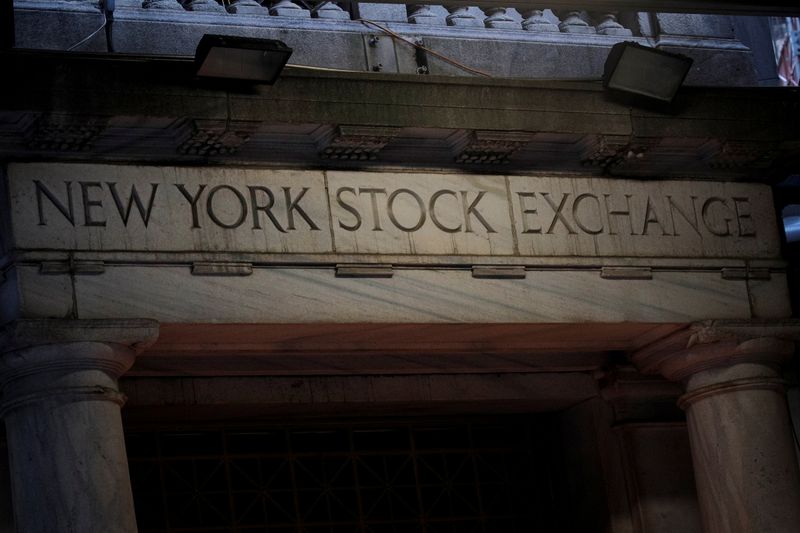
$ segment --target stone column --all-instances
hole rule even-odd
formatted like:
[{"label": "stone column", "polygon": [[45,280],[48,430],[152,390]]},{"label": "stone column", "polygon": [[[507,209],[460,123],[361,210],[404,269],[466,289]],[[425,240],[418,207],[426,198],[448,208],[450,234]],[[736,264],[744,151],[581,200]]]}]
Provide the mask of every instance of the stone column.
[{"label": "stone column", "polygon": [[146,320],[45,320],[20,320],[4,328],[0,334],[0,385],[2,389],[2,413],[6,426],[11,476],[12,494],[16,529],[27,533],[62,532],[80,533],[94,531],[132,533],[137,531],[120,412],[125,397],[118,391],[117,378],[133,364],[136,354],[154,341],[158,333],[158,323]]},{"label": "stone column", "polygon": [[699,324],[662,342],[646,348],[633,356],[634,361],[644,372],[656,372],[684,384],[686,392],[678,402],[686,414],[696,481],[704,531],[708,533],[755,533],[800,531],[800,481],[783,382],[780,378],[779,368],[794,353],[794,340],[800,332],[798,322],[770,323],[721,321]]}]

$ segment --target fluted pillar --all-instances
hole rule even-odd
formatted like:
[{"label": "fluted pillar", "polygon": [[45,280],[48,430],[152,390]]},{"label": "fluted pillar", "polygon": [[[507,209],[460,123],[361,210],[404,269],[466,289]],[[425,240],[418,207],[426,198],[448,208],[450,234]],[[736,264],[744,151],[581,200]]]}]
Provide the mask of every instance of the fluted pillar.
[{"label": "fluted pillar", "polygon": [[712,322],[697,325],[688,331],[644,349],[632,357],[643,371],[659,372],[667,378],[684,383],[686,392],[678,402],[686,414],[699,501],[705,533],[755,533],[800,531],[800,480],[784,386],[779,369],[794,351],[800,327],[796,322],[755,323]]},{"label": "fluted pillar", "polygon": [[5,328],[0,339],[0,385],[2,389],[2,404],[0,408],[6,426],[15,522],[17,530],[28,533],[71,532],[80,533],[93,531],[134,533],[136,526],[120,412],[125,397],[118,391],[117,378],[133,364],[136,353],[154,341],[158,332],[157,322],[143,320],[110,321],[105,320],[21,320]]}]

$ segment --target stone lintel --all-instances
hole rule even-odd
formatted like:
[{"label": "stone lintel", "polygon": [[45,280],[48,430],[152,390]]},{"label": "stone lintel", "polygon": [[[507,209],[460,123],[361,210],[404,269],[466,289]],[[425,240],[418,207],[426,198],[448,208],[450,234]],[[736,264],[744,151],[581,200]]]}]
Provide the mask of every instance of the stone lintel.
[{"label": "stone lintel", "polygon": [[698,322],[651,344],[633,353],[630,358],[642,373],[649,374],[660,374],[673,381],[680,381],[702,371],[745,363],[752,363],[775,367],[779,367],[790,358],[794,350],[794,342],[800,338],[800,321],[787,319],[783,320],[713,320]]}]

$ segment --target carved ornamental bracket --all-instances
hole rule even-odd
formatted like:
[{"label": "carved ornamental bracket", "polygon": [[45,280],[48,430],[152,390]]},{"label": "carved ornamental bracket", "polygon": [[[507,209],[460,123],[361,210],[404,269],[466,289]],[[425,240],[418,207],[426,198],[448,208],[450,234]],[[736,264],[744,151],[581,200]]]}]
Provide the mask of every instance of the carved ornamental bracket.
[{"label": "carved ornamental bracket", "polygon": [[660,374],[673,381],[682,381],[697,373],[707,370],[745,363],[752,363],[779,368],[794,353],[794,342],[800,338],[800,321],[788,319],[763,321],[710,320],[693,324],[687,328],[647,346],[631,355],[631,359],[643,374]]}]

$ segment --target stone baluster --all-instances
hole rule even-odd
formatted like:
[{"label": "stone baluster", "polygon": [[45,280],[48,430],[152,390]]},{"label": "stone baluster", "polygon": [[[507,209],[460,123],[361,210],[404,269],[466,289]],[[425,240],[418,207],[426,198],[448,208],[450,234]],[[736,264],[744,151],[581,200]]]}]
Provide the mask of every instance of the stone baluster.
[{"label": "stone baluster", "polygon": [[141,3],[141,7],[145,9],[153,9],[174,10],[178,10],[182,11],[184,10],[181,4],[178,0],[143,0]]},{"label": "stone baluster", "polygon": [[595,33],[595,29],[588,24],[584,18],[582,11],[572,10],[574,11],[561,11],[555,12],[561,21],[558,26],[561,32],[570,33],[580,33],[582,34]]},{"label": "stone baluster", "polygon": [[416,24],[433,25],[440,25],[440,20],[432,11],[430,5],[423,5],[415,4],[407,6],[408,22]]},{"label": "stone baluster", "polygon": [[559,28],[544,16],[543,10],[538,9],[534,9],[521,12],[524,19],[522,23],[523,29],[527,31],[538,32],[559,32]]},{"label": "stone baluster", "polygon": [[184,8],[188,11],[219,13],[227,13],[226,9],[220,4],[213,0],[189,0],[184,4]]},{"label": "stone baluster", "polygon": [[314,12],[312,16],[322,19],[329,19],[350,20],[350,14],[344,10],[335,2],[325,1],[327,2],[315,2],[319,6]]},{"label": "stone baluster", "polygon": [[126,9],[139,9],[144,7],[142,0],[116,0],[115,5],[115,10]]},{"label": "stone baluster", "polygon": [[779,367],[794,353],[794,339],[800,337],[800,323],[791,320],[774,324],[721,321],[697,325],[687,334],[681,333],[633,354],[633,361],[645,372],[660,373],[669,379],[683,383],[686,392],[678,402],[686,414],[704,533],[743,533],[800,531],[800,478],[783,382],[780,377]]},{"label": "stone baluster", "polygon": [[145,320],[21,320],[6,326],[0,335],[0,385],[2,389],[2,415],[6,425],[15,526],[17,530],[29,533],[47,533],[55,531],[136,533],[136,525],[120,409],[125,399],[118,389],[117,380],[133,363],[137,353],[154,341],[158,333],[157,322]]},{"label": "stone baluster", "polygon": [[503,7],[495,7],[494,6],[483,9],[487,16],[484,22],[485,27],[489,28],[512,29],[519,29],[520,24],[507,14],[507,8]]},{"label": "stone baluster", "polygon": [[445,6],[449,13],[446,18],[447,24],[451,26],[468,27],[483,27],[484,25],[482,21],[470,11],[468,7],[460,5],[456,6],[450,5]]},{"label": "stone baluster", "polygon": [[595,25],[597,34],[619,36],[632,36],[632,31],[622,26],[617,20],[617,12],[594,12],[590,14],[592,21],[600,21]]},{"label": "stone baluster", "polygon": [[269,12],[267,8],[263,6],[256,0],[231,0],[230,4],[227,8],[228,13],[261,16],[269,16]]},{"label": "stone baluster", "polygon": [[310,17],[311,15],[309,11],[292,2],[291,0],[279,0],[276,2],[272,3],[269,9],[269,13],[274,16],[297,17]]}]

